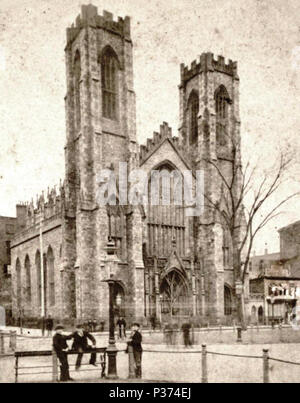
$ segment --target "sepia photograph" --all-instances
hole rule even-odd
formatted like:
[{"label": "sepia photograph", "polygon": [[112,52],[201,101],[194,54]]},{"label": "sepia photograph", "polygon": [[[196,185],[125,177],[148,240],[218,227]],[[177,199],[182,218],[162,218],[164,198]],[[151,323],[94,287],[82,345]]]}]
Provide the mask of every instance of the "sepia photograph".
[{"label": "sepia photograph", "polygon": [[192,400],[198,383],[300,383],[300,1],[294,0],[0,0],[0,383],[98,383],[103,397],[111,398]]}]

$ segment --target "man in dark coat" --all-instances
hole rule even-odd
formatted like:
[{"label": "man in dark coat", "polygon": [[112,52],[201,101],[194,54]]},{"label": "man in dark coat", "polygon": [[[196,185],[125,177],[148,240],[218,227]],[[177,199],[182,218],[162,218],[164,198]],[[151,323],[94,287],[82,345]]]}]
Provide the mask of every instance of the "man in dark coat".
[{"label": "man in dark coat", "polygon": [[[72,350],[78,351],[79,353],[76,360],[75,369],[78,370],[80,369],[83,353],[83,352],[87,352],[91,351],[90,364],[90,365],[97,366],[96,363],[96,354],[97,353],[93,352],[93,349],[96,345],[96,341],[95,339],[89,332],[85,331],[83,325],[78,325],[76,326],[76,330],[71,336],[73,339]],[[88,339],[92,341],[93,345],[93,347],[89,346],[88,341]]]},{"label": "man in dark coat", "polygon": [[46,328],[48,337],[52,336],[53,325],[54,323],[52,318],[50,314],[49,314],[46,320]]},{"label": "man in dark coat", "polygon": [[119,338],[122,339],[123,339],[124,336],[126,339],[126,322],[125,320],[122,316],[118,319],[117,324],[119,328]]},{"label": "man in dark coat", "polygon": [[192,345],[190,337],[190,333],[191,325],[190,323],[184,323],[182,326],[182,330],[183,334],[184,342],[185,347],[188,347]]},{"label": "man in dark coat", "polygon": [[66,336],[62,334],[63,329],[64,329],[62,325],[57,325],[55,329],[55,334],[53,337],[53,347],[60,362],[60,381],[64,382],[70,380],[74,380],[70,377],[69,372],[68,358],[67,356],[68,346],[66,341],[71,339],[73,335]]},{"label": "man in dark coat", "polygon": [[142,373],[141,363],[142,359],[142,348],[141,344],[142,340],[142,336],[139,330],[140,329],[140,325],[138,323],[134,323],[132,326],[132,331],[128,345],[132,346],[133,350],[133,354],[135,363],[135,367],[136,377],[141,379]]}]

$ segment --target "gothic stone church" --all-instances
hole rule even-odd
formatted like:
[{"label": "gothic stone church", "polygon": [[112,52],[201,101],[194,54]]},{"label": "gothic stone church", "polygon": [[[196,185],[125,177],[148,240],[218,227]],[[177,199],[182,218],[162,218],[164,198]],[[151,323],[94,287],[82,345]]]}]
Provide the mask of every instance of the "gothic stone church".
[{"label": "gothic stone church", "polygon": [[[107,320],[109,305],[107,280],[112,274],[115,280],[114,307],[117,314],[124,315],[128,321],[137,320],[148,323],[151,316],[163,322],[175,319],[179,323],[190,318],[209,323],[230,323],[235,313],[234,294],[234,280],[230,250],[225,230],[210,209],[206,208],[200,217],[187,217],[185,209],[174,205],[167,206],[160,204],[146,208],[128,205],[104,206],[97,203],[97,173],[102,169],[112,168],[117,174],[120,162],[127,162],[129,171],[140,167],[148,174],[153,170],[203,170],[205,191],[217,200],[221,197],[221,181],[206,161],[212,158],[224,174],[228,174],[229,145],[222,133],[229,133],[240,143],[239,92],[239,80],[236,63],[219,56],[216,61],[212,53],[203,53],[198,61],[192,62],[191,67],[180,66],[181,78],[179,89],[180,119],[178,136],[174,136],[167,123],[162,124],[145,146],[138,146],[136,132],[136,113],[133,77],[132,43],[129,17],[114,20],[111,13],[105,11],[99,16],[95,5],[82,6],[81,13],[67,33],[65,52],[67,83],[67,93],[65,99],[66,120],[65,179],[58,189],[49,190],[34,202],[16,206],[20,230],[11,241],[13,316],[18,317],[21,309],[25,318],[41,317],[41,306],[45,306],[45,312],[58,320]],[[110,237],[114,242],[114,248],[107,242]]]}]

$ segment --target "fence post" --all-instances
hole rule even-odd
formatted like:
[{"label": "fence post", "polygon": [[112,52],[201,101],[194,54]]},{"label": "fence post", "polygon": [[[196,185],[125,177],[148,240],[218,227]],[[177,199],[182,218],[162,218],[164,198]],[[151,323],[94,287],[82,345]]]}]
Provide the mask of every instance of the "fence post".
[{"label": "fence post", "polygon": [[242,328],[243,327],[239,326],[237,328],[237,342],[242,342]]},{"label": "fence post", "polygon": [[202,383],[208,383],[207,368],[207,355],[206,344],[202,344],[202,379]]},{"label": "fence post", "polygon": [[282,325],[280,322],[279,327],[279,341],[281,344],[282,340]]},{"label": "fence post", "polygon": [[4,337],[3,333],[0,333],[0,354],[4,354],[5,350],[4,352]]},{"label": "fence post", "polygon": [[16,340],[17,336],[16,331],[10,331],[10,337],[9,346],[12,351],[15,351],[16,349]]},{"label": "fence post", "polygon": [[58,381],[58,368],[57,355],[53,347],[52,352],[52,382],[54,382],[54,383]]},{"label": "fence post", "polygon": [[131,379],[135,378],[135,365],[133,351],[133,347],[129,345],[128,346],[128,355],[129,373],[128,378]]},{"label": "fence post", "polygon": [[269,350],[267,349],[263,349],[263,383],[269,383],[269,353],[268,355]]},{"label": "fence post", "polygon": [[15,356],[15,383],[18,383],[18,356]]}]

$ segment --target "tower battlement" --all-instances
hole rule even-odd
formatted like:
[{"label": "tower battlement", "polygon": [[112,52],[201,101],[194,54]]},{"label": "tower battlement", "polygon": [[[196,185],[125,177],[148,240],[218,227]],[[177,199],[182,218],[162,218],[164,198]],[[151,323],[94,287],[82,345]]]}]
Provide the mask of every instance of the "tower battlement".
[{"label": "tower battlement", "polygon": [[69,28],[67,28],[67,46],[74,41],[81,29],[85,27],[90,26],[96,28],[102,28],[112,32],[125,38],[126,39],[130,40],[130,17],[126,16],[125,18],[119,17],[117,21],[114,20],[113,14],[105,10],[104,10],[102,15],[98,15],[98,10],[96,6],[90,4],[88,5],[82,5],[81,10],[81,14],[77,16],[75,23]]},{"label": "tower battlement", "polygon": [[21,202],[17,204],[17,210],[21,211],[22,209],[25,219],[25,229],[32,227],[34,225],[42,219],[48,219],[57,215],[61,213],[63,200],[65,199],[64,184],[60,182],[58,191],[55,186],[52,189],[48,188],[46,194],[43,191],[42,194],[36,196],[36,201],[32,200],[29,202]]},{"label": "tower battlement", "polygon": [[230,58],[227,64],[223,56],[219,56],[216,60],[213,53],[208,52],[206,53],[202,53],[198,60],[195,60],[192,62],[190,67],[182,63],[180,66],[181,70],[181,83],[188,81],[196,75],[203,72],[210,71],[215,71],[223,73],[237,78],[237,62],[233,62]]}]

